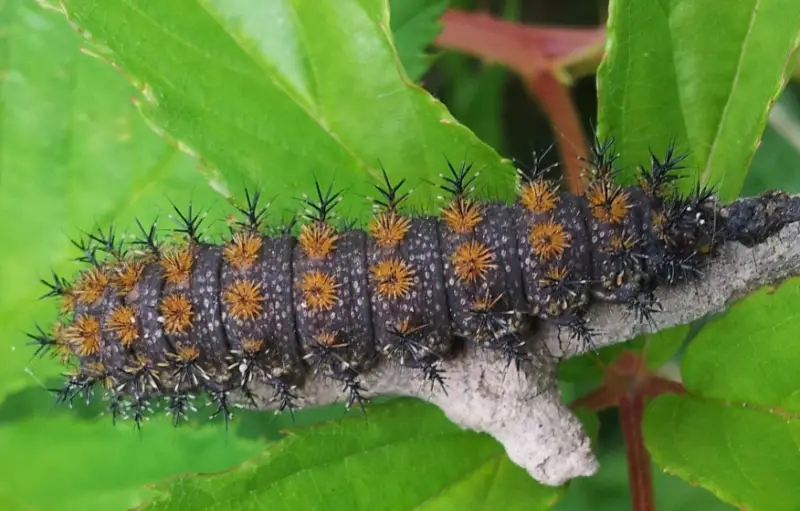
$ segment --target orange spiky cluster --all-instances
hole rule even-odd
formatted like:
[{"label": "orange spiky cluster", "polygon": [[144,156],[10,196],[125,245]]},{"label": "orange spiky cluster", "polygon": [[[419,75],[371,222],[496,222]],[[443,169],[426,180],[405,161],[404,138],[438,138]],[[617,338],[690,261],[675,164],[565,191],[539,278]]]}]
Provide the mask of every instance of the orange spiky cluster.
[{"label": "orange spiky cluster", "polygon": [[58,359],[60,363],[65,364],[69,359],[73,352],[73,349],[68,336],[69,327],[60,322],[56,322],[53,327],[53,334],[54,348],[53,355]]},{"label": "orange spiky cluster", "polygon": [[135,374],[141,371],[146,368],[151,367],[151,374],[155,374],[157,375],[159,371],[152,369],[153,364],[151,359],[145,355],[140,353],[136,353],[133,357],[129,364],[125,368],[126,372],[131,374]]},{"label": "orange spiky cluster", "polygon": [[545,261],[560,258],[566,249],[571,246],[571,234],[566,231],[563,226],[551,218],[548,221],[535,224],[531,227],[528,237],[533,251],[541,260]]},{"label": "orange spiky cluster", "polygon": [[398,258],[388,258],[381,260],[375,265],[370,268],[373,277],[377,284],[378,293],[383,297],[392,300],[402,297],[406,298],[411,290],[413,283],[414,270],[405,260]]},{"label": "orange spiky cluster", "polygon": [[409,219],[400,215],[394,210],[387,210],[375,217],[368,226],[368,230],[371,235],[381,247],[390,247],[395,246],[401,242],[405,237],[410,228],[411,223]]},{"label": "orange spiky cluster", "polygon": [[191,326],[194,312],[189,297],[183,293],[174,293],[166,296],[161,300],[160,309],[165,332],[169,334],[178,334],[183,333]]},{"label": "orange spiky cluster", "polygon": [[188,282],[190,277],[193,264],[193,252],[190,246],[185,246],[166,253],[161,259],[160,263],[162,267],[165,279],[170,283],[175,284],[180,284]]},{"label": "orange spiky cluster", "polygon": [[519,202],[530,212],[536,214],[543,214],[552,211],[556,206],[558,202],[558,197],[557,193],[558,187],[550,182],[543,179],[536,179],[538,180],[528,182],[524,184],[520,192]]},{"label": "orange spiky cluster", "polygon": [[485,244],[472,240],[463,243],[458,246],[451,257],[454,270],[460,280],[469,284],[479,280],[484,280],[487,276],[489,270],[497,267],[493,263],[495,255]]},{"label": "orange spiky cluster", "polygon": [[249,355],[254,355],[261,352],[264,348],[264,341],[260,339],[249,338],[245,338],[242,342],[242,348],[243,352]]},{"label": "orange spiky cluster", "polygon": [[327,331],[322,331],[316,335],[315,339],[318,344],[326,346],[334,347],[341,346],[341,344],[336,344],[337,341],[336,336],[333,332]]},{"label": "orange spiky cluster", "polygon": [[102,268],[98,267],[93,267],[81,273],[77,280],[71,288],[71,293],[77,301],[86,304],[92,304],[97,302],[103,295],[110,281],[108,276]]},{"label": "orange spiky cluster", "polygon": [[315,311],[330,310],[338,302],[338,289],[340,285],[336,281],[335,277],[327,273],[316,270],[307,271],[303,276],[299,286],[303,293],[303,299],[310,309]]},{"label": "orange spiky cluster", "polygon": [[141,277],[144,267],[144,262],[137,260],[128,260],[122,262],[120,266],[115,269],[112,279],[113,284],[118,288],[118,293],[121,297],[130,294],[133,290]]},{"label": "orange spiky cluster", "polygon": [[628,250],[632,248],[636,245],[638,240],[633,236],[626,236],[623,234],[618,233],[614,233],[610,236],[608,248],[603,251],[610,252],[622,250]]},{"label": "orange spiky cluster", "polygon": [[84,376],[100,383],[103,388],[110,389],[114,384],[114,380],[108,373],[103,363],[94,361],[82,364],[80,370],[68,371],[67,375],[74,376],[80,376],[82,372]]},{"label": "orange spiky cluster", "polygon": [[653,230],[659,238],[659,239],[664,240],[667,235],[666,231],[667,219],[666,215],[663,211],[659,211],[654,214],[652,218],[652,222]]},{"label": "orange spiky cluster", "polygon": [[258,259],[263,242],[260,234],[251,230],[242,230],[233,234],[231,241],[224,247],[224,257],[235,269],[244,270],[252,266]]},{"label": "orange spiky cluster", "polygon": [[176,347],[174,354],[168,353],[170,357],[183,362],[189,362],[197,360],[199,358],[200,354],[199,348],[193,345],[179,343]]},{"label": "orange spiky cluster", "polygon": [[548,269],[545,273],[543,279],[540,279],[540,284],[545,285],[555,282],[563,282],[567,277],[569,273],[567,268],[563,266],[555,266]]},{"label": "orange spiky cluster", "polygon": [[333,252],[336,242],[339,237],[332,226],[326,223],[319,221],[314,221],[309,224],[303,225],[300,233],[298,237],[298,244],[307,256],[313,258],[323,258]]},{"label": "orange spiky cluster", "polygon": [[476,311],[488,311],[492,310],[501,299],[503,294],[501,294],[493,298],[489,290],[487,289],[484,294],[473,300],[472,305],[472,309]]},{"label": "orange spiky cluster", "polygon": [[114,309],[109,316],[106,322],[106,330],[112,333],[120,341],[122,345],[127,347],[137,340],[139,336],[135,312],[130,306],[119,306]]},{"label": "orange spiky cluster", "polygon": [[406,199],[408,194],[398,194],[405,180],[401,180],[399,184],[393,186],[384,169],[383,173],[384,185],[375,185],[376,190],[381,194],[381,200],[375,200],[374,205],[380,213],[369,222],[367,229],[369,233],[376,241],[379,246],[384,248],[396,246],[403,241],[411,227],[411,220],[399,214],[399,207]]},{"label": "orange spiky cluster", "polygon": [[86,314],[80,314],[67,329],[65,333],[66,338],[71,345],[78,356],[91,356],[99,353],[101,345],[101,330],[99,321],[95,318]]},{"label": "orange spiky cluster", "polygon": [[60,312],[65,315],[69,315],[70,313],[74,312],[77,298],[74,292],[74,288],[70,286],[64,290],[62,297],[62,301],[60,309]]},{"label": "orange spiky cluster", "polygon": [[427,325],[417,325],[412,322],[411,318],[407,317],[396,323],[395,330],[399,333],[403,335],[412,335],[425,329]]},{"label": "orange spiky cluster", "polygon": [[261,293],[261,283],[252,280],[242,279],[237,279],[223,292],[223,301],[227,305],[229,314],[237,320],[253,319],[261,314],[263,310],[263,297]]},{"label": "orange spiky cluster", "polygon": [[586,198],[589,204],[593,217],[600,222],[616,224],[622,222],[631,206],[629,199],[628,192],[621,187],[607,180],[599,180],[591,183],[586,193]]},{"label": "orange spiky cluster", "polygon": [[482,211],[479,203],[471,199],[461,196],[456,196],[441,212],[442,219],[455,233],[467,233],[472,232],[477,225],[482,221]]}]

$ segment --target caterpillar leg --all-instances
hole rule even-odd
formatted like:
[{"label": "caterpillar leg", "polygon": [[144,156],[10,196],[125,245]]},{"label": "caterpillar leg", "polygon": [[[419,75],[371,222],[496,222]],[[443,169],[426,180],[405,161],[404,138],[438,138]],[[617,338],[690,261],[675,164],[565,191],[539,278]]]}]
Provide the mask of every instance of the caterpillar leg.
[{"label": "caterpillar leg", "polygon": [[272,401],[278,403],[278,407],[276,411],[279,413],[288,410],[293,423],[295,419],[294,413],[299,407],[296,401],[297,397],[292,393],[293,387],[281,379],[279,378],[269,378],[268,383],[273,387],[273,391]]},{"label": "caterpillar leg", "polygon": [[357,374],[353,371],[348,369],[340,378],[343,382],[343,390],[347,395],[346,409],[349,410],[357,403],[363,414],[366,416],[364,405],[367,401],[370,401],[361,394],[367,390],[361,383]]},{"label": "caterpillar leg", "polygon": [[192,404],[194,396],[191,395],[184,391],[178,391],[168,397],[167,414],[173,416],[173,426],[177,427],[181,420],[188,420],[188,411],[196,411],[196,409]]},{"label": "caterpillar leg", "polygon": [[444,375],[445,371],[440,366],[441,362],[441,358],[433,354],[429,354],[418,361],[416,363],[422,371],[424,380],[429,381],[431,386],[430,390],[433,392],[437,382],[446,396],[447,392],[444,381],[446,378]]},{"label": "caterpillar leg", "polygon": [[140,393],[134,394],[130,394],[124,390],[124,384],[114,389],[110,392],[110,401],[105,413],[110,413],[113,425],[116,425],[118,419],[132,419],[137,430],[141,431],[143,423],[147,420],[149,413],[153,411],[150,401],[150,396]]},{"label": "caterpillar leg", "polygon": [[124,417],[124,413],[125,405],[124,401],[121,395],[114,393],[116,394],[112,394],[109,404],[107,408],[107,413],[111,414],[112,425],[116,426],[117,420]]},{"label": "caterpillar leg", "polygon": [[141,394],[135,396],[130,406],[131,410],[130,417],[132,418],[137,429],[141,430],[142,423],[147,419],[147,412],[151,412],[150,403],[146,396]]},{"label": "caterpillar leg", "polygon": [[94,394],[94,387],[98,380],[97,378],[83,373],[69,375],[68,379],[64,383],[62,387],[58,389],[48,389],[56,395],[55,406],[66,402],[70,408],[75,398],[82,394],[85,402],[88,406]]},{"label": "caterpillar leg", "polygon": [[570,340],[579,342],[581,352],[590,349],[596,354],[598,353],[596,345],[594,341],[594,336],[598,331],[589,327],[586,319],[579,316],[572,316],[564,322],[557,324],[558,332],[559,348],[563,351],[561,335],[562,328],[568,331]]},{"label": "caterpillar leg", "polygon": [[530,360],[530,356],[526,350],[526,342],[515,332],[504,332],[499,334],[494,335],[484,342],[483,346],[491,350],[501,352],[506,359],[507,363],[506,367],[510,366],[512,361],[519,372],[521,363]]},{"label": "caterpillar leg", "polygon": [[187,386],[193,388],[198,386],[202,380],[207,380],[210,378],[197,363],[195,358],[185,358],[174,355],[174,369],[171,375],[172,381],[175,381],[175,390],[181,389]]},{"label": "caterpillar leg", "polygon": [[642,322],[647,321],[654,329],[658,329],[653,319],[653,314],[664,310],[652,292],[645,292],[629,299],[626,304],[637,320]]},{"label": "caterpillar leg", "polygon": [[210,417],[211,420],[218,416],[222,417],[227,431],[230,421],[233,418],[232,407],[229,397],[229,391],[225,389],[218,390],[213,390],[209,392],[212,402],[216,404],[217,408],[214,413]]},{"label": "caterpillar leg", "polygon": [[383,350],[388,358],[399,361],[400,365],[421,370],[424,381],[431,381],[431,392],[437,383],[441,386],[442,390],[447,394],[444,383],[445,378],[443,375],[444,371],[440,367],[441,357],[425,346],[422,338],[426,325],[412,327],[407,323],[403,323],[399,326],[393,326],[388,329],[389,339]]}]

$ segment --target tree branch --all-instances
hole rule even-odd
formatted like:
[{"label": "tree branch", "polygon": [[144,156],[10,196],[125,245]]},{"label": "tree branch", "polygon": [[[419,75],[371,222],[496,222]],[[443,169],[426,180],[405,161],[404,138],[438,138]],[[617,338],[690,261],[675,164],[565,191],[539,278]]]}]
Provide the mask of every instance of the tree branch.
[{"label": "tree branch", "polygon": [[[361,378],[371,395],[402,395],[426,399],[442,409],[451,420],[465,428],[488,433],[503,444],[510,459],[527,470],[537,480],[548,485],[561,485],[573,477],[594,475],[598,464],[590,448],[590,443],[577,419],[562,402],[556,383],[557,357],[567,358],[581,353],[583,348],[565,337],[561,347],[556,328],[546,323],[533,335],[534,343],[539,346],[531,362],[520,373],[497,353],[468,348],[468,353],[443,363],[448,389],[447,395],[423,382],[408,370],[393,364],[382,364]],[[757,198],[742,199],[723,208],[721,218],[726,237],[747,241],[753,237],[763,242],[750,248],[734,241],[723,246],[701,280],[658,289],[656,295],[665,310],[654,315],[654,325],[636,323],[624,306],[600,303],[591,308],[589,325],[599,331],[595,341],[598,347],[624,342],[642,333],[664,329],[722,311],[732,302],[763,286],[780,282],[800,272],[800,228],[796,222],[800,219],[800,196],[765,195]],[[300,390],[304,406],[330,404],[343,398],[340,385],[325,378],[310,378]],[[270,386],[253,389],[259,409],[275,409]]]}]

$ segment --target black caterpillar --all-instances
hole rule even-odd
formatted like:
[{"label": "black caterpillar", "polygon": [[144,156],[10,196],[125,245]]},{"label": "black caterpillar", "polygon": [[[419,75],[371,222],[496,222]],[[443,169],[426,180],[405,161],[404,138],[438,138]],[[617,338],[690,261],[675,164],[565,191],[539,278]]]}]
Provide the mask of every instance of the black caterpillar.
[{"label": "black caterpillar", "polygon": [[536,318],[552,322],[591,348],[593,332],[583,317],[592,299],[626,304],[640,320],[648,320],[659,307],[652,293],[657,285],[695,278],[722,242],[733,239],[756,244],[798,217],[798,205],[779,193],[737,202],[738,210],[726,210],[715,202],[711,189],[697,186],[685,196],[675,189],[683,159],[669,147],[663,160],[652,155],[649,169],[641,169],[638,186],[623,187],[614,182],[618,171],[610,143],[595,142],[583,195],[571,195],[545,176],[549,170],[535,154],[532,167],[520,165],[521,187],[516,205],[478,200],[470,195],[474,175],[469,165],[451,166],[442,186],[450,200],[437,217],[403,215],[403,181],[392,185],[385,172],[376,214],[365,229],[335,229],[328,220],[340,195],[316,185],[316,199],[307,201],[308,216],[295,238],[291,226],[267,234],[258,194],[246,193],[246,204],[225,243],[211,244],[200,239],[201,216],[179,211],[178,243],[159,242],[155,223],[148,228],[137,222],[143,234],[133,243],[118,242],[113,229],[98,231],[75,243],[89,267],[71,283],[55,274],[45,296],[62,298],[61,316],[51,333],[30,334],[39,355],[51,351],[70,367],[64,386],[56,391],[57,401],[71,403],[80,394],[89,400],[98,385],[108,394],[111,417],[131,417],[139,427],[155,397],[164,398],[176,424],[192,409],[193,394],[207,393],[227,423],[231,413],[230,392],[249,392],[255,381],[272,385],[279,410],[295,409],[296,391],[309,371],[325,373],[345,387],[348,408],[363,401],[359,375],[385,357],[417,370],[433,385],[445,385],[439,361],[455,354],[464,340],[504,353],[510,363],[523,361],[531,350],[530,337]]}]

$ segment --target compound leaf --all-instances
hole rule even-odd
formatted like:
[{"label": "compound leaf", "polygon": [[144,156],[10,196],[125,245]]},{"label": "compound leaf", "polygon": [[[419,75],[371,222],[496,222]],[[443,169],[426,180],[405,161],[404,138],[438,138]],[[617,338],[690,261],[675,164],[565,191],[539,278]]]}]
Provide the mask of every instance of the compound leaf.
[{"label": "compound leaf", "polygon": [[406,73],[410,80],[414,82],[419,81],[436,58],[432,55],[427,53],[426,49],[434,40],[443,29],[439,21],[448,4],[448,0],[390,0],[391,24],[397,51]]},{"label": "compound leaf", "polygon": [[698,2],[691,0],[661,0],[655,1],[617,0],[610,3],[607,54],[598,72],[599,102],[599,131],[616,139],[621,163],[632,171],[634,165],[648,163],[648,148],[662,154],[671,139],[677,139],[679,150],[690,150],[689,174],[717,187],[720,197],[725,201],[734,199],[741,190],[749,165],[765,126],[770,107],[784,86],[800,35],[800,3],[793,0],[747,0],[736,2],[717,0]]},{"label": "compound leaf", "polygon": [[277,0],[268,2],[205,0],[177,0],[163,3],[146,0],[67,0],[62,3],[69,20],[90,36],[94,50],[123,70],[138,87],[141,112],[155,125],[221,172],[215,186],[238,193],[243,184],[264,188],[278,210],[298,210],[298,192],[312,189],[314,177],[347,189],[343,213],[362,215],[370,210],[364,195],[373,195],[383,165],[391,176],[404,177],[415,191],[410,204],[432,210],[439,175],[445,168],[445,158],[459,162],[464,158],[485,169],[477,187],[509,198],[515,182],[513,168],[451,116],[445,107],[421,88],[409,82],[398,65],[386,0]]},{"label": "compound leaf", "polygon": [[690,396],[660,396],[647,408],[644,425],[646,442],[655,462],[668,471],[711,490],[722,499],[749,510],[787,510],[800,508],[800,498],[787,488],[793,488],[800,477],[800,376],[797,370],[800,359],[800,343],[796,342],[800,319],[796,312],[800,294],[800,280],[794,279],[776,289],[763,289],[736,304],[723,316],[717,318],[700,332],[687,349],[682,366],[683,382]]},{"label": "compound leaf", "polygon": [[367,421],[359,415],[291,432],[288,437],[240,466],[222,473],[207,475],[187,475],[169,479],[157,485],[166,495],[143,509],[150,511],[262,509],[425,509],[524,509],[528,510],[547,509],[561,496],[563,489],[539,485],[522,469],[509,461],[501,445],[487,435],[466,431],[453,424],[436,407],[415,399],[396,399],[389,403],[369,407]]}]

